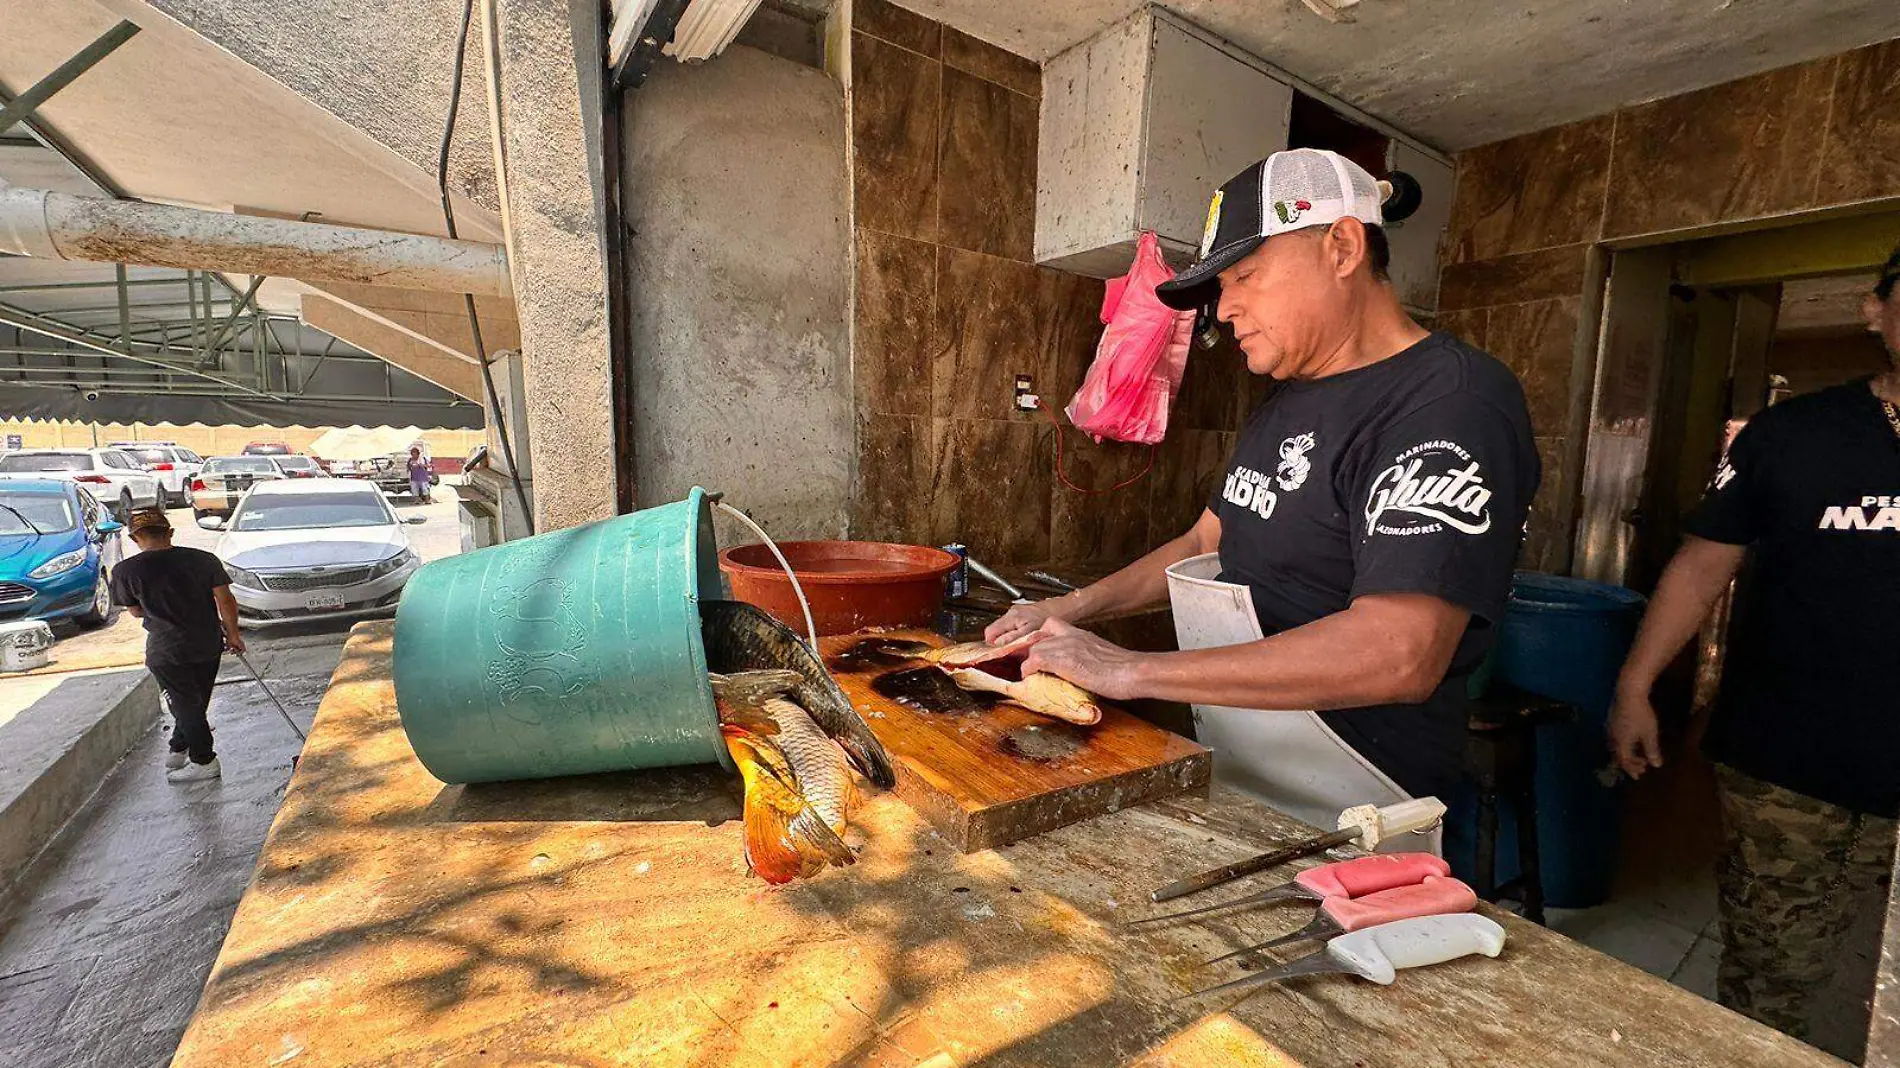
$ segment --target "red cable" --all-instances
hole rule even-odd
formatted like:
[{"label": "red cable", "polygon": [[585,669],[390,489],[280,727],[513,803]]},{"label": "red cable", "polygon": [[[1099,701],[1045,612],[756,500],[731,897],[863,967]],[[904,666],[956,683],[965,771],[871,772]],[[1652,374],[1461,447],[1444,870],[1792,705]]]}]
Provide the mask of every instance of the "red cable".
[{"label": "red cable", "polygon": [[1129,478],[1103,489],[1091,489],[1078,486],[1069,479],[1064,470],[1063,458],[1064,450],[1063,446],[1064,428],[1053,409],[1046,405],[1038,398],[1035,405],[1048,415],[1055,428],[1055,472],[1062,485],[1072,491],[1085,495],[1101,495],[1125,488],[1140,480],[1153,469],[1156,445],[1149,445],[1147,462],[1141,470]]}]

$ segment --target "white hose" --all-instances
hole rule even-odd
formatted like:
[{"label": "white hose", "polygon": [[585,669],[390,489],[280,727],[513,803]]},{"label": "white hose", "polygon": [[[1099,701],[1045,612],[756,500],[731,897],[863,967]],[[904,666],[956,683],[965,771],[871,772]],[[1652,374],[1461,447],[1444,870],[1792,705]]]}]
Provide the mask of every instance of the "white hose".
[{"label": "white hose", "polygon": [[782,568],[789,579],[802,610],[811,648],[816,653],[818,649],[818,638],[807,599],[793,569],[773,540],[751,517],[721,500],[713,501],[718,508],[741,522],[755,533],[767,546]]}]

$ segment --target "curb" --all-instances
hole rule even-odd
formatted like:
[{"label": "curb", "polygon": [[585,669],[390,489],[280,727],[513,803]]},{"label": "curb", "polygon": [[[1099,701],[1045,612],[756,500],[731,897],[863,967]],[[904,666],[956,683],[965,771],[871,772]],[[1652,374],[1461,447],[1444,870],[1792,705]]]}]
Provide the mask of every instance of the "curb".
[{"label": "curb", "polygon": [[0,897],[21,879],[30,863],[103,784],[109,772],[159,718],[158,686],[152,677],[143,668],[67,678],[15,718],[0,726]]}]

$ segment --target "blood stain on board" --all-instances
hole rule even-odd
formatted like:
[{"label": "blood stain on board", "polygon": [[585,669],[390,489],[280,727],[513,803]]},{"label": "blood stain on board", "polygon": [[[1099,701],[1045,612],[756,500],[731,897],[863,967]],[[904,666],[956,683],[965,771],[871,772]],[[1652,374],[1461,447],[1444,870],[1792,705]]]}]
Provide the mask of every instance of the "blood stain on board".
[{"label": "blood stain on board", "polygon": [[972,692],[961,689],[942,671],[935,667],[923,667],[884,673],[873,679],[870,686],[874,692],[916,711],[944,715],[966,715],[979,713],[1002,700],[1000,695]]},{"label": "blood stain on board", "polygon": [[999,744],[1005,753],[1037,763],[1053,763],[1067,758],[1082,750],[1089,735],[1071,724],[1052,723],[1047,725],[1031,725],[1017,728],[1006,733]]}]

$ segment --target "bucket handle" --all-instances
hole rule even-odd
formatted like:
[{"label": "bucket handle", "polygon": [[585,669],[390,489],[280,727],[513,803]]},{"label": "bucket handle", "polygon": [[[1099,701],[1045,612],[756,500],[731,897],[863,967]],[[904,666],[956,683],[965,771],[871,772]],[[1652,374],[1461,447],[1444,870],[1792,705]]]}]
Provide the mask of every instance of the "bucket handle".
[{"label": "bucket handle", "polygon": [[764,542],[789,579],[802,611],[807,630],[809,645],[815,654],[818,650],[818,641],[809,604],[794,571],[771,537],[749,516],[716,497],[712,502],[716,507],[744,524]]}]

